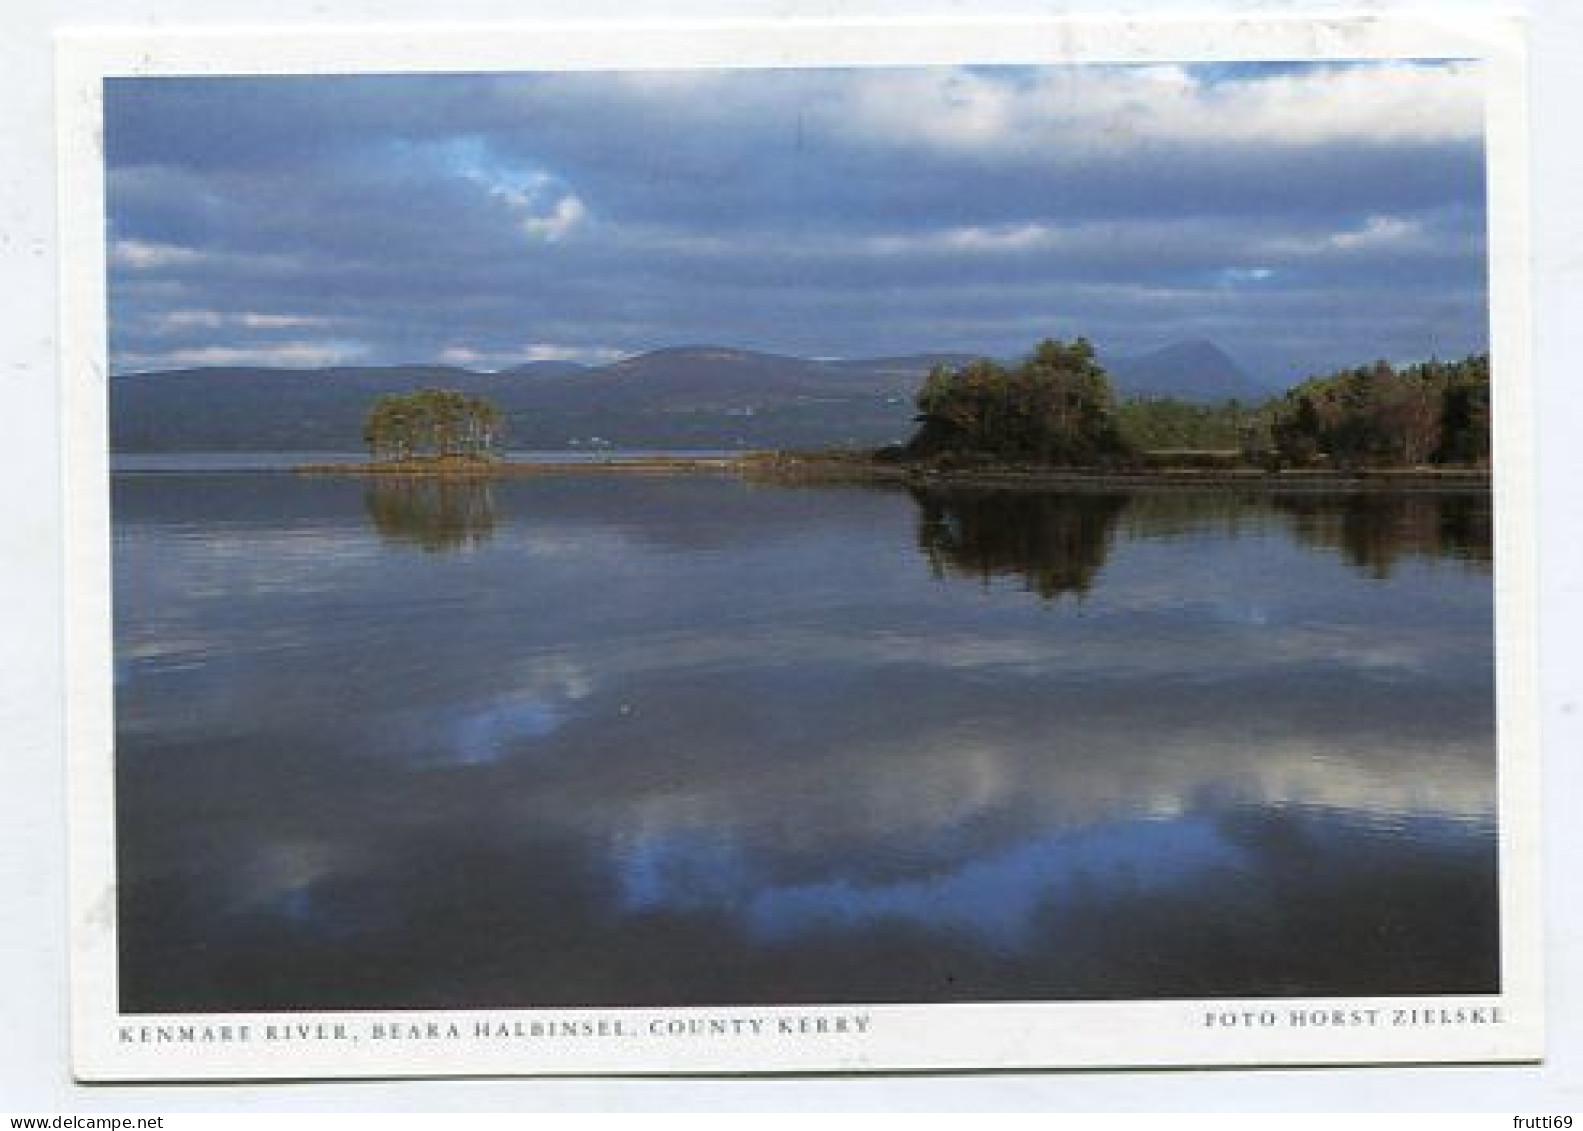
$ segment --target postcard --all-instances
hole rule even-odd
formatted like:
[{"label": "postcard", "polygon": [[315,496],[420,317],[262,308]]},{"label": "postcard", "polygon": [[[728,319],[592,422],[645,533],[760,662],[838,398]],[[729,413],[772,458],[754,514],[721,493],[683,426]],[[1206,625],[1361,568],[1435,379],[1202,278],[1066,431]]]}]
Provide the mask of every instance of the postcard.
[{"label": "postcard", "polygon": [[1543,1054],[1534,708],[1522,26],[1495,20],[1243,20],[461,27],[71,34],[59,40],[74,1070],[85,1081],[423,1075],[840,1072],[1537,1060]]}]

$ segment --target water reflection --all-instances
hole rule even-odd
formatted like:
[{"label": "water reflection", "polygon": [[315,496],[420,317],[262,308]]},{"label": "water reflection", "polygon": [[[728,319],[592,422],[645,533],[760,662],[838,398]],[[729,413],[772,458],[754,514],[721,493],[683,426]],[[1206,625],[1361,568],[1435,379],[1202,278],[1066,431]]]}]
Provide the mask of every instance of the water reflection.
[{"label": "water reflection", "polygon": [[937,576],[953,573],[988,581],[996,576],[1022,577],[1030,590],[1047,599],[1089,591],[1113,544],[1117,518],[1127,506],[1127,496],[1103,494],[1055,494],[1040,492],[912,489],[912,496],[918,507],[918,544]]},{"label": "water reflection", "polygon": [[376,530],[389,542],[413,544],[431,552],[465,549],[488,541],[495,531],[497,515],[490,481],[458,477],[383,476],[372,479],[364,498],[365,509]]},{"label": "water reflection", "polygon": [[1486,570],[1493,561],[1492,513],[1489,496],[1482,493],[1365,493],[1337,499],[1317,499],[1299,495],[1274,497],[1274,506],[1290,520],[1295,537],[1310,545],[1339,548],[1350,562],[1375,578],[1386,578],[1403,557],[1450,558]]},{"label": "water reflection", "polygon": [[[1446,497],[1385,508],[1368,529],[1394,565],[1382,573],[1347,549],[1349,500],[1158,494],[1070,499],[1033,493],[765,490],[727,481],[509,480],[459,509],[493,516],[465,559],[422,551],[437,535],[392,534],[354,481],[165,477],[116,484],[117,782],[123,1005],[128,1011],[1158,997],[1485,992],[1498,986],[1491,587],[1478,557],[1479,509]],[[1468,569],[1400,569],[1412,555],[1465,560]]]},{"label": "water reflection", "polygon": [[1493,559],[1492,514],[1488,494],[1444,492],[1326,494],[1155,491],[1126,495],[1103,493],[1056,494],[1034,491],[912,489],[911,494],[918,508],[918,545],[937,576],[965,576],[987,582],[996,577],[1019,576],[1030,590],[1047,599],[1089,593],[1115,544],[1119,522],[1130,538],[1176,539],[1208,536],[1231,539],[1281,524],[1305,545],[1340,551],[1345,560],[1373,578],[1386,579],[1402,559],[1448,559],[1486,572]]}]

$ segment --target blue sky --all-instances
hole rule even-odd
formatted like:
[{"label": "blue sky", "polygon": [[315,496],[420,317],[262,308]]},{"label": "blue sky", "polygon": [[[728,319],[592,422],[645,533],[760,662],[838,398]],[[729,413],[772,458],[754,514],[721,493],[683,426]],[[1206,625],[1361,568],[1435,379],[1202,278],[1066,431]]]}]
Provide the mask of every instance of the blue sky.
[{"label": "blue sky", "polygon": [[710,343],[813,356],[861,357],[943,350],[1019,355],[1040,337],[1087,335],[1112,354],[1134,353],[1186,338],[1211,338],[1264,378],[1284,380],[1365,360],[1457,356],[1487,346],[1482,82],[1476,63],[1407,61],[1358,65],[1073,66],[109,80],[106,93],[112,370],[117,372],[190,365],[440,362],[492,369],[537,359],[607,360],[659,346]]}]

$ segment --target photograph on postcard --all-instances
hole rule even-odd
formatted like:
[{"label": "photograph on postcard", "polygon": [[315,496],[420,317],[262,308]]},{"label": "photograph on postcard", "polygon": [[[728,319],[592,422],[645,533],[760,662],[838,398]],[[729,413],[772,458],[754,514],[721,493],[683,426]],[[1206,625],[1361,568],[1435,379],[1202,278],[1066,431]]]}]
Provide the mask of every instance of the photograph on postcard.
[{"label": "photograph on postcard", "polygon": [[[843,1049],[814,1066],[931,1067],[941,1058],[866,1041],[951,1026],[954,1006],[1167,1008],[1198,1032],[1263,1026],[1347,1060],[1347,1027],[1392,1028],[1465,1030],[1502,1053],[1504,921],[1496,515],[1492,444],[1505,358],[1491,344],[1490,68],[1478,56],[1367,52],[1355,57],[1060,59],[252,73],[106,73],[102,78],[105,482],[109,579],[113,1000],[122,1045],[210,1040],[220,1017],[334,1022],[377,1070],[378,1015],[432,1043],[574,1034],[627,1048],[590,1064],[664,1070],[663,1038],[750,1039],[794,1016]],[[1024,1050],[1023,1063],[1072,1063],[1055,1045]],[[730,1064],[781,1067],[767,1043]]]}]

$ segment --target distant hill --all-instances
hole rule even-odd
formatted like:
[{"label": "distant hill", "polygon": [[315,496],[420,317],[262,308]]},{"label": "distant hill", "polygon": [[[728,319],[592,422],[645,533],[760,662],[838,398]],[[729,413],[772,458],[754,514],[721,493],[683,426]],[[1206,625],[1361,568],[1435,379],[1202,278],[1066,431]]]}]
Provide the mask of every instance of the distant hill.
[{"label": "distant hill", "polygon": [[1172,344],[1142,355],[1109,359],[1105,364],[1120,395],[1142,397],[1171,397],[1188,401],[1217,402],[1235,398],[1246,401],[1263,399],[1277,391],[1255,379],[1214,343],[1203,339]]},{"label": "distant hill", "polygon": [[506,372],[517,375],[530,376],[560,376],[580,372],[588,368],[583,363],[567,360],[541,360],[528,362],[509,368]]},{"label": "distant hill", "polygon": [[[380,394],[438,385],[492,398],[506,417],[508,447],[563,449],[570,447],[687,448],[871,446],[905,438],[912,431],[913,395],[932,365],[966,363],[970,354],[932,354],[856,360],[817,360],[711,346],[659,349],[600,367],[560,361],[534,362],[494,374],[444,366],[343,367],[303,370],[234,367],[178,370],[117,376],[111,380],[111,440],[116,451],[285,450],[354,450],[360,446],[362,420],[371,401]],[[1170,395],[1188,399],[1254,398],[1267,394],[1216,346],[1199,341],[1109,363],[1121,395]]]}]

